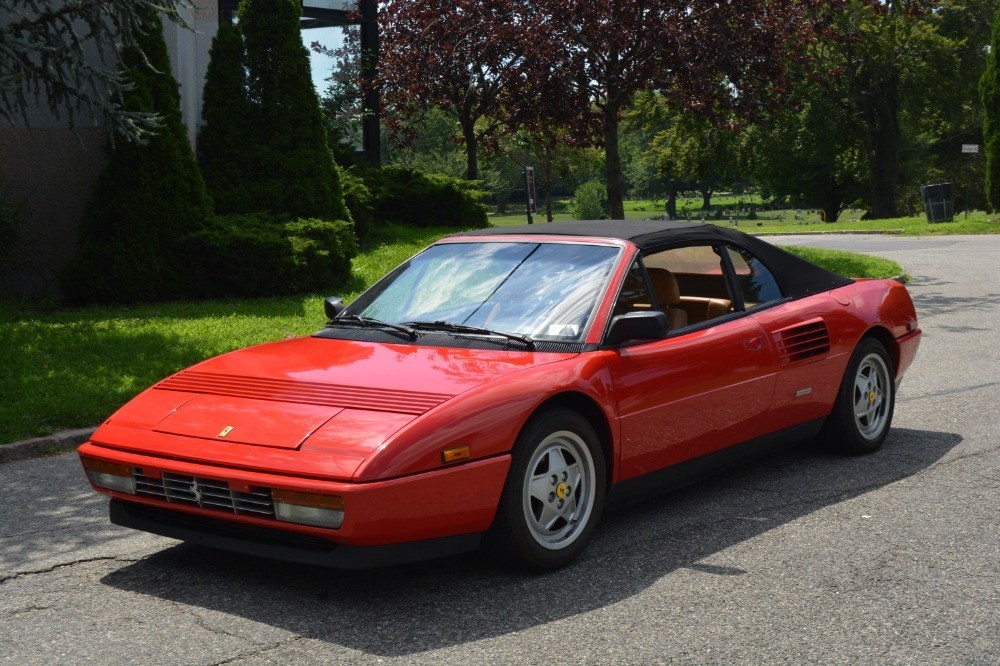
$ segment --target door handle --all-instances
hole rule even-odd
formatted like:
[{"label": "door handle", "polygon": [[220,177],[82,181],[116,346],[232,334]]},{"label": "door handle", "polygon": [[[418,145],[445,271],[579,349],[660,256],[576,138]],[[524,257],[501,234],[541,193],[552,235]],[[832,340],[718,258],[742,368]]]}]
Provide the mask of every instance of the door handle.
[{"label": "door handle", "polygon": [[754,351],[764,349],[766,346],[764,339],[760,336],[755,336],[744,340],[744,346],[749,350]]}]

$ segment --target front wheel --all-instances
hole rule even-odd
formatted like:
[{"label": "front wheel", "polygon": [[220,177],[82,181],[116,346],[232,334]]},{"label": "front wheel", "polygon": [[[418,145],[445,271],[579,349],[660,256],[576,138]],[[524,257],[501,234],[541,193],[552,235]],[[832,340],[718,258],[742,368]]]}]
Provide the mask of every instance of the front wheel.
[{"label": "front wheel", "polygon": [[857,346],[848,365],[834,408],[825,425],[824,434],[828,443],[836,449],[847,453],[858,454],[870,453],[880,448],[889,431],[894,411],[894,376],[891,359],[882,343],[873,338],[865,338]]},{"label": "front wheel", "polygon": [[492,551],[506,562],[537,570],[551,570],[567,565],[583,551],[602,513],[606,482],[605,460],[599,440],[590,423],[578,413],[567,409],[553,409],[534,416],[518,436],[513,453],[511,467],[487,542]]}]

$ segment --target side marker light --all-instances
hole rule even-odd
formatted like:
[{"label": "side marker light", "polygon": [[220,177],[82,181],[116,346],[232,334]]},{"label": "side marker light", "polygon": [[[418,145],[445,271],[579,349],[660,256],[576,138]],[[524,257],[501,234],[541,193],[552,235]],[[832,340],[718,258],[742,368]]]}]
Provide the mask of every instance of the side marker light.
[{"label": "side marker light", "polygon": [[455,448],[442,451],[442,460],[444,464],[452,463],[467,459],[470,457],[470,450],[468,446]]}]

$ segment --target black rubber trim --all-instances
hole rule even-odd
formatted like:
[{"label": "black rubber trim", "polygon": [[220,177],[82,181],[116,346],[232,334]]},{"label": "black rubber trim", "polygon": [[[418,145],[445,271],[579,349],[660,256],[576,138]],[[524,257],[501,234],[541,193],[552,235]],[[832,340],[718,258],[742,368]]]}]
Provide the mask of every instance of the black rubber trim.
[{"label": "black rubber trim", "polygon": [[761,457],[781,450],[818,434],[825,421],[825,417],[757,438],[656,471],[616,483],[611,488],[606,499],[606,508],[619,508],[702,481],[725,470],[734,468]]},{"label": "black rubber trim", "polygon": [[343,569],[372,569],[443,557],[476,550],[481,543],[481,534],[476,533],[426,540],[377,546],[351,546],[334,543],[318,537],[230,522],[116,499],[111,499],[109,507],[110,519],[113,524],[205,546],[266,558]]}]

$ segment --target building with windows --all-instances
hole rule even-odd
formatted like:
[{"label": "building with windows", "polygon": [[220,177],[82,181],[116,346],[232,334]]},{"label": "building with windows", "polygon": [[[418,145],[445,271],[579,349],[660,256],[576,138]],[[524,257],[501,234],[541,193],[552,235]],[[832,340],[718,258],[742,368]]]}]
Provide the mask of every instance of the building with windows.
[{"label": "building with windows", "polygon": [[[54,296],[58,294],[58,270],[71,258],[77,246],[77,231],[91,187],[106,164],[107,130],[99,123],[87,127],[85,115],[77,118],[77,126],[71,129],[65,119],[54,118],[43,103],[30,112],[30,126],[0,126],[0,197],[22,210],[24,241],[13,264],[0,268],[0,295]],[[174,75],[180,85],[182,116],[193,146],[196,142],[200,121],[204,80],[208,65],[210,45],[221,21],[235,21],[238,0],[196,0],[183,12],[193,31],[165,21],[164,32]],[[338,31],[359,30],[359,47],[370,53],[378,53],[377,0],[303,0],[303,43],[317,41],[311,36],[322,32],[325,39],[338,41]],[[362,102],[366,110],[359,130],[356,151],[360,159],[379,160],[378,98],[370,96]],[[314,81],[322,81],[323,56],[314,55]],[[364,59],[373,68],[373,60]]]}]

